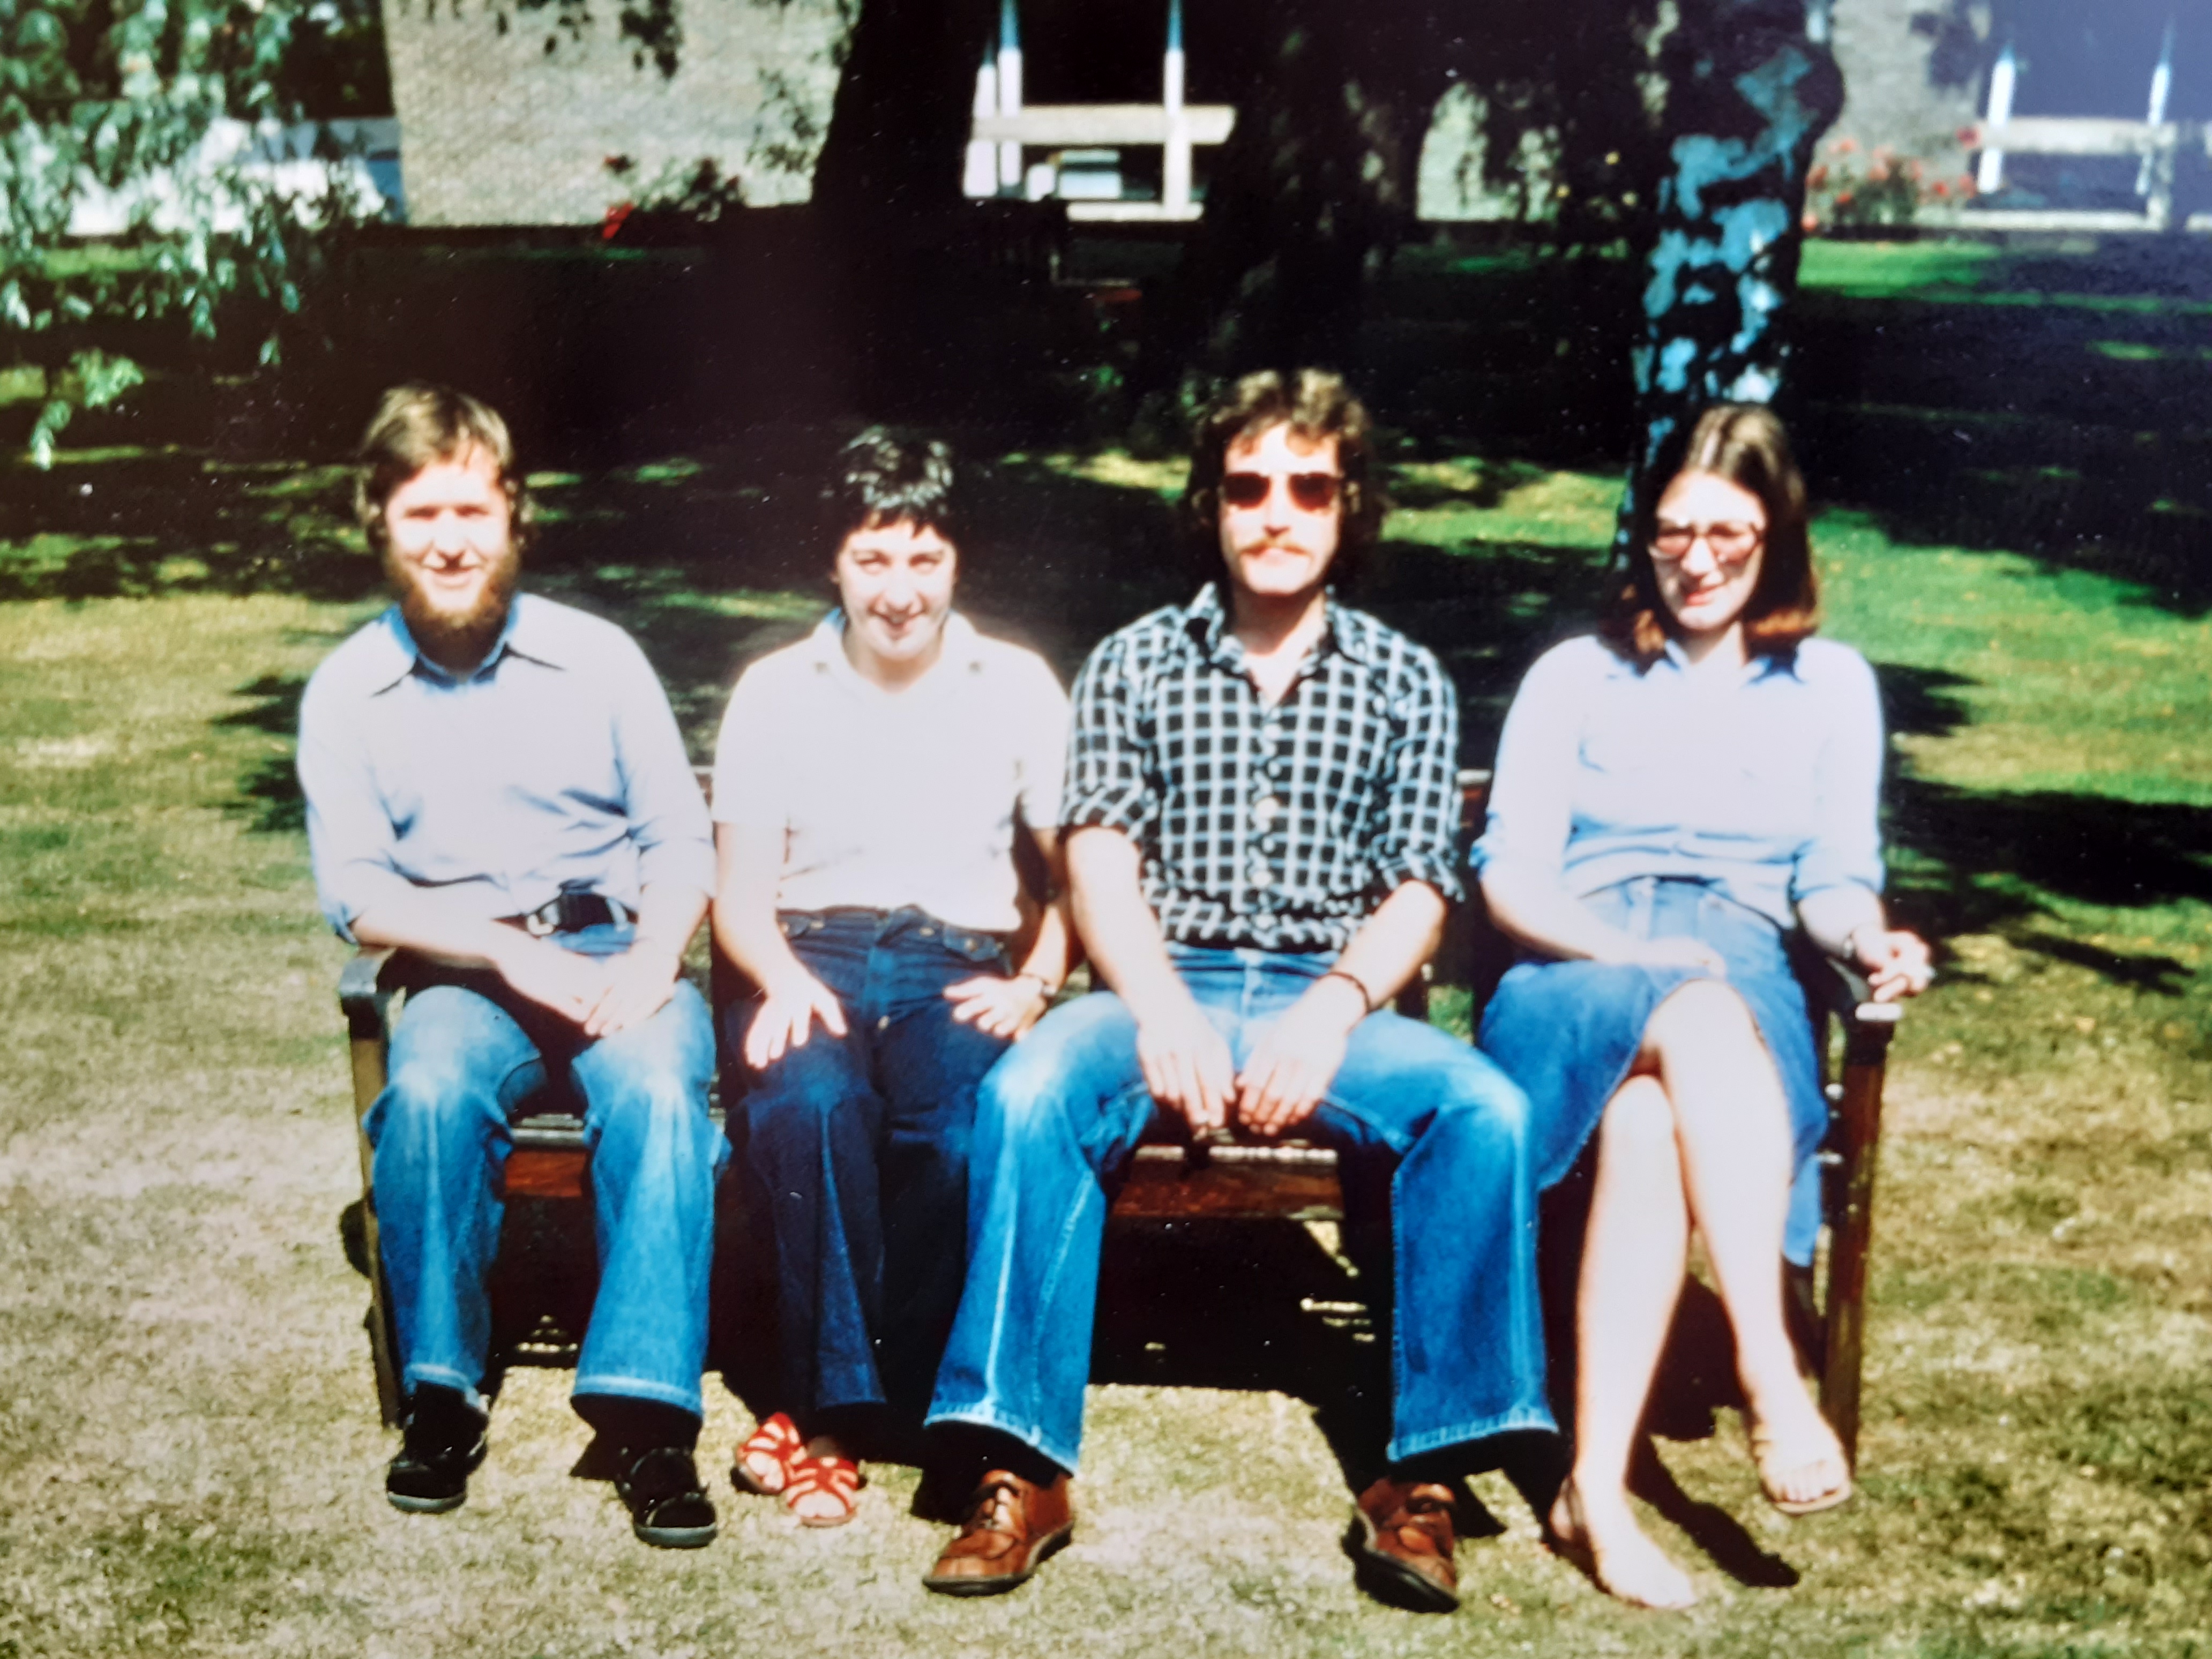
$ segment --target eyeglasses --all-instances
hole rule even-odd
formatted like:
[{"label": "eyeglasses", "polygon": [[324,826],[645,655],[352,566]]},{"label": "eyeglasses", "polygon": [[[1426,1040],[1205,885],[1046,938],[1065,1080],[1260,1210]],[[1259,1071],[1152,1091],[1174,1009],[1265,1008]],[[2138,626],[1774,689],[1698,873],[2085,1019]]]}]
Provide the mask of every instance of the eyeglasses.
[{"label": "eyeglasses", "polygon": [[1656,527],[1650,544],[1655,557],[1672,562],[1685,559],[1697,541],[1703,539],[1716,561],[1734,565],[1747,561],[1763,542],[1764,526],[1743,522],[1725,522],[1698,526],[1662,522]]},{"label": "eyeglasses", "polygon": [[1319,471],[1274,474],[1242,471],[1225,473],[1220,483],[1222,501],[1234,509],[1247,510],[1261,506],[1269,497],[1278,477],[1287,485],[1292,505],[1302,512],[1315,514],[1328,511],[1337,503],[1345,478],[1339,473]]}]

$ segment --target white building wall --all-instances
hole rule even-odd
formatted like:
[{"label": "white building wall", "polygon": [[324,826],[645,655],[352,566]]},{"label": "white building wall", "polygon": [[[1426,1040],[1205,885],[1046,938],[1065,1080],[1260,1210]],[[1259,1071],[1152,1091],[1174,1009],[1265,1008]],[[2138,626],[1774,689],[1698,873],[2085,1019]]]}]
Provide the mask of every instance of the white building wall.
[{"label": "white building wall", "polygon": [[[805,199],[836,88],[833,48],[844,27],[837,0],[686,0],[679,11],[684,36],[678,73],[665,78],[648,57],[641,68],[634,62],[635,43],[621,39],[613,3],[591,8],[592,21],[574,34],[561,27],[556,7],[526,12],[489,0],[385,0],[384,12],[410,222],[418,225],[551,225],[593,223],[612,205],[706,158],[743,183],[747,200],[761,206]],[[618,177],[606,162],[627,155],[633,168]]]}]

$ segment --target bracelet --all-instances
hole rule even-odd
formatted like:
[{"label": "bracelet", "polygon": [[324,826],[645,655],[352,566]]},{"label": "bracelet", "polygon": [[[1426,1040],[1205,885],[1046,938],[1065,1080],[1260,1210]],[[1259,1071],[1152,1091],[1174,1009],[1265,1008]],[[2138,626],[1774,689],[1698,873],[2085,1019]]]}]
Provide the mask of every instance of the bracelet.
[{"label": "bracelet", "polygon": [[1360,994],[1364,1012],[1371,1013],[1378,1005],[1369,987],[1355,975],[1340,969],[1333,969],[1320,976],[1321,980],[1339,979],[1352,984]]}]

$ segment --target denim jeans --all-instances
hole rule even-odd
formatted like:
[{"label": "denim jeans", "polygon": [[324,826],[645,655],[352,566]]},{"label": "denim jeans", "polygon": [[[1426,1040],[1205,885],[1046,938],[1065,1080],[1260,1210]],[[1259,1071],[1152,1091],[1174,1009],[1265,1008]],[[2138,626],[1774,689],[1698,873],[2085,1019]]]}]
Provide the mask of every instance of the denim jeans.
[{"label": "denim jeans", "polygon": [[[408,998],[392,1038],[387,1084],[366,1119],[383,1264],[398,1331],[403,1390],[430,1383],[457,1389],[480,1408],[489,1338],[489,1279],[503,1218],[501,1176],[512,1147],[510,1118],[524,1109],[580,1103],[595,1216],[599,1284],[574,1382],[574,1394],[649,1400],[701,1415],[715,1186],[729,1149],[706,1112],[714,1060],[713,1026],[703,998],[685,981],[650,1021],[593,1042],[572,1024],[516,995],[491,973],[454,972]],[[634,933],[628,925],[608,925],[557,938],[565,947],[596,956],[627,950]]]},{"label": "denim jeans", "polygon": [[[1376,1012],[1354,1029],[1345,1060],[1310,1125],[1347,1160],[1347,1193],[1370,1159],[1395,1163],[1389,1182],[1394,1255],[1392,1460],[1401,1460],[1513,1430],[1552,1430],[1535,1272],[1536,1207],[1522,1094],[1473,1048],[1424,1024]],[[1054,1012],[994,1070],[979,1095],[970,1188],[971,1245],[966,1284],[928,1420],[976,1425],[1012,1436],[1067,1470],[1077,1468],[1107,1195],[1157,1110],[1138,1067],[1135,1021],[1118,996],[1099,992]],[[1242,1066],[1264,1029],[1330,965],[1322,954],[1172,947],[1177,969]]]},{"label": "denim jeans", "polygon": [[[1678,988],[1704,970],[1528,957],[1510,969],[1489,1002],[1479,1035],[1480,1046],[1531,1097],[1537,1179],[1546,1188],[1565,1176],[1594,1136],[1607,1105],[1632,1072],[1655,1010]],[[1643,877],[1601,890],[1583,901],[1601,921],[1638,939],[1690,937],[1714,947],[1728,963],[1726,980],[1752,1012],[1783,1088],[1797,1163],[1784,1253],[1793,1264],[1811,1264],[1822,1218],[1817,1149],[1828,1121],[1811,1018],[1781,934],[1764,915],[1733,902],[1715,887],[1686,879]]]},{"label": "denim jeans", "polygon": [[[886,1403],[918,1423],[958,1300],[966,1256],[969,1147],[977,1085],[1009,1045],[954,1018],[945,989],[966,979],[1006,972],[1006,951],[997,937],[951,926],[918,909],[784,912],[779,919],[795,955],[841,1001],[849,1029],[841,1040],[821,1028],[747,1082],[740,1141],[749,1212],[774,1267],[778,1311],[781,1406],[804,1424],[817,1411]],[[739,1051],[757,1003],[745,1001],[724,1011],[731,1051]]]}]

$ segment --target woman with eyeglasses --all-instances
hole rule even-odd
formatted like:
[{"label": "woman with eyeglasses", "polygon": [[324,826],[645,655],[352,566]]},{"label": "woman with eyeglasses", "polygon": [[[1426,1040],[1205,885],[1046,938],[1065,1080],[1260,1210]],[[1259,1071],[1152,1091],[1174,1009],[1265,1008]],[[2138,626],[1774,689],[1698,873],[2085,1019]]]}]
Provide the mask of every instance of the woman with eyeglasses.
[{"label": "woman with eyeglasses", "polygon": [[1752,1453],[1766,1499],[1793,1516],[1836,1506],[1851,1495],[1849,1463],[1802,1378],[1784,1322],[1783,1258],[1809,1263],[1819,1223],[1816,1186],[1791,1193],[1821,1138],[1826,1117],[1807,1006],[1784,950],[1793,931],[1859,968],[1882,1000],[1917,994],[1931,977],[1927,946],[1885,921],[1877,808],[1884,743],[1875,683],[1867,662],[1847,646],[1814,637],[1817,606],[1803,484],[1781,423],[1764,407],[1714,407],[1673,443],[1652,476],[1671,480],[1643,514],[1624,582],[1598,632],[1554,647],[1528,672],[1505,720],[1478,866],[1492,918],[1522,950],[1486,1008],[1480,1043],[1531,1097],[1539,1182],[1556,1184],[1595,1142],[1593,1197],[1577,1291],[1574,1464],[1547,1522],[1550,1541],[1613,1595],[1641,1606],[1681,1608],[1695,1600],[1692,1582],[1639,1528],[1626,1498],[1626,1471],[1697,1228],[1733,1328]]}]

